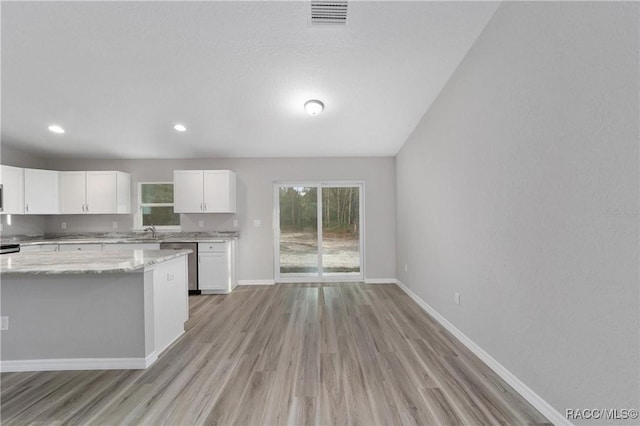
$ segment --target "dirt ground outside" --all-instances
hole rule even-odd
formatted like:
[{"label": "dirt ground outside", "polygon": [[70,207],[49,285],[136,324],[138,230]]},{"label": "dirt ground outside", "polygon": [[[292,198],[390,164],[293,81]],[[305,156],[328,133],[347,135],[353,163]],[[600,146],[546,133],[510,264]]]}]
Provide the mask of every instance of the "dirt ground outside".
[{"label": "dirt ground outside", "polygon": [[[288,231],[282,230],[280,236],[280,273],[317,273],[317,236],[315,231]],[[359,239],[357,235],[347,235],[334,234],[323,236],[323,274],[338,273],[348,275],[360,274],[360,268]]]}]

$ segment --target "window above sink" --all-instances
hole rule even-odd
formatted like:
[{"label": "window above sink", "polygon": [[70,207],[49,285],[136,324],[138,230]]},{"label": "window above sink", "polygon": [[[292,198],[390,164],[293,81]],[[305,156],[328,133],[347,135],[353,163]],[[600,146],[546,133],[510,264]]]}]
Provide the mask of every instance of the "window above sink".
[{"label": "window above sink", "polygon": [[180,231],[180,213],[174,213],[174,187],[172,182],[138,182],[138,205],[135,228],[141,230],[152,225],[154,225],[158,231]]}]

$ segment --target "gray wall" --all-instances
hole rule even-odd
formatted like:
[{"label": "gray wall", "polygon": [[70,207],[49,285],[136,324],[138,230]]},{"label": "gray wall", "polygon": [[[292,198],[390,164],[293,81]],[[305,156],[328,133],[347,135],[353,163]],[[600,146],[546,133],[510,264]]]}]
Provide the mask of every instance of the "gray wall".
[{"label": "gray wall", "polygon": [[7,143],[3,142],[0,142],[0,164],[28,168],[45,168],[46,162],[45,158],[35,154],[22,150],[18,146]]},{"label": "gray wall", "polygon": [[150,353],[145,351],[145,315],[144,274],[138,273],[109,273],[85,275],[81,274],[51,275],[19,274],[2,276],[2,294],[1,307],[2,315],[10,318],[9,329],[2,332],[1,360],[40,360],[84,358],[143,358]]},{"label": "gray wall", "polygon": [[[44,216],[34,215],[12,215],[10,225],[6,215],[0,215],[1,233],[2,236],[22,235],[38,235],[43,233],[45,228],[45,221]],[[0,164],[28,168],[46,168],[46,160],[42,157],[22,150],[18,147],[14,145],[3,142],[0,143]]]},{"label": "gray wall", "polygon": [[[135,210],[137,195],[137,181],[172,181],[174,169],[231,169],[238,175],[237,204],[238,214],[183,214],[181,219],[183,231],[222,230],[239,230],[241,234],[239,245],[239,280],[257,280],[274,279],[274,251],[272,222],[273,212],[273,182],[287,180],[365,180],[365,273],[367,278],[395,278],[395,162],[393,158],[253,158],[245,159],[130,160],[99,160],[49,159],[47,168],[58,170],[118,170],[131,173],[133,187],[131,208]],[[46,232],[62,233],[61,222],[67,222],[66,232],[91,231],[113,231],[111,222],[118,221],[118,231],[128,232],[133,225],[133,215],[64,215],[46,217]],[[260,219],[263,224],[259,227],[253,226],[254,219]],[[233,219],[239,219],[239,228],[232,227]],[[199,219],[205,222],[204,228],[198,228]]]},{"label": "gray wall", "polygon": [[[534,3],[504,2],[397,157],[397,276],[401,281],[564,415],[566,408],[639,408],[639,252],[638,91],[638,3]],[[461,306],[454,305],[454,291],[461,291]]]}]

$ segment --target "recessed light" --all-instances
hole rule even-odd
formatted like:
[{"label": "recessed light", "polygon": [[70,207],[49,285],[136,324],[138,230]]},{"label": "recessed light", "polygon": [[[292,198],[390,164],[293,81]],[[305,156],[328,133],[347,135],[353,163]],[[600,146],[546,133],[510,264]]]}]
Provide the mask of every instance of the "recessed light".
[{"label": "recessed light", "polygon": [[65,131],[61,126],[54,124],[48,126],[48,130],[54,133],[60,134],[64,134],[65,132]]},{"label": "recessed light", "polygon": [[186,131],[186,127],[182,124],[176,124],[172,127],[177,131],[182,132]]},{"label": "recessed light", "polygon": [[322,112],[324,108],[324,104],[321,101],[317,100],[308,100],[304,105],[304,107],[308,114],[312,115],[313,116],[317,115]]}]

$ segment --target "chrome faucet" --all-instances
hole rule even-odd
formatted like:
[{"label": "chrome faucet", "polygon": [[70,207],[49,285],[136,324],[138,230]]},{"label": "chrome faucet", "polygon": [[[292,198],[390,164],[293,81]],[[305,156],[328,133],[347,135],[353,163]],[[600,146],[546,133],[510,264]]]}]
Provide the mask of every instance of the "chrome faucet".
[{"label": "chrome faucet", "polygon": [[155,225],[151,224],[151,225],[145,228],[144,229],[145,233],[147,231],[151,231],[152,237],[152,238],[156,238],[156,229]]}]

